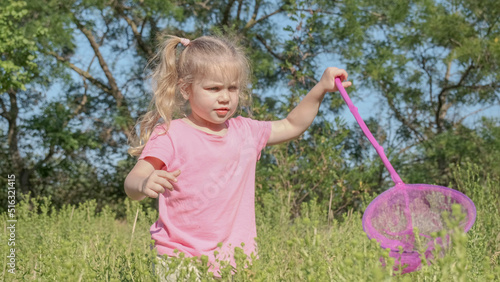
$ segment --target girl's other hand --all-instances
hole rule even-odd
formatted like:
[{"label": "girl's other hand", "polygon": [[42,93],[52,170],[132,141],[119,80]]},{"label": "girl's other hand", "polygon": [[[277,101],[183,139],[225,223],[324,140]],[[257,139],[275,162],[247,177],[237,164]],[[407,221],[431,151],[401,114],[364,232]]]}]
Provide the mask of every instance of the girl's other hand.
[{"label": "girl's other hand", "polygon": [[153,198],[157,198],[159,194],[164,193],[166,188],[171,191],[175,190],[172,184],[177,182],[177,178],[182,171],[178,170],[172,172],[168,172],[163,170],[154,170],[144,181],[141,189],[141,193],[148,197]]},{"label": "girl's other hand", "polygon": [[341,69],[334,67],[328,67],[324,72],[318,84],[320,84],[324,91],[325,92],[333,92],[338,91],[338,90],[335,84],[335,79],[336,77],[340,77],[343,87],[346,88],[352,85],[351,81],[346,81],[348,76],[347,72],[343,69]]}]

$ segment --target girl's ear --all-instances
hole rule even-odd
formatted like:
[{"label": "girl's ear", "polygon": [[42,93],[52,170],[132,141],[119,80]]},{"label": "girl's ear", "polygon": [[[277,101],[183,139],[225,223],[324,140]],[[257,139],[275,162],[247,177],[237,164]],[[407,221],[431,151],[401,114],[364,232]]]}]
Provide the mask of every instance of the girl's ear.
[{"label": "girl's ear", "polygon": [[181,79],[180,78],[178,83],[180,91],[180,92],[182,96],[186,101],[189,100],[190,92],[188,84],[187,84]]}]

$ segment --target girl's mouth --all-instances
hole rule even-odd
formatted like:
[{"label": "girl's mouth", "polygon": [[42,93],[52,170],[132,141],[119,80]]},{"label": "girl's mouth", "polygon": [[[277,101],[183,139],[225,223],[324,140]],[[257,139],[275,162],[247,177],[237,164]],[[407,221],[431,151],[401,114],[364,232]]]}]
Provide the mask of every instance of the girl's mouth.
[{"label": "girl's mouth", "polygon": [[219,109],[215,109],[215,112],[219,115],[226,115],[229,111],[229,109],[225,108],[221,108]]}]

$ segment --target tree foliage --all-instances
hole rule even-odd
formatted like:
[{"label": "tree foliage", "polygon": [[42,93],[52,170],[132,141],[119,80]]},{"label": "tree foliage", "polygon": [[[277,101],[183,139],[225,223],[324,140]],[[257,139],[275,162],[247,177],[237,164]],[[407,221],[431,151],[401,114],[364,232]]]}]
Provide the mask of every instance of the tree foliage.
[{"label": "tree foliage", "polygon": [[[465,119],[478,112],[499,104],[500,100],[500,29],[499,22],[500,8],[495,1],[398,1],[362,1],[351,1],[340,7],[345,17],[335,23],[334,27],[341,30],[338,37],[342,52],[349,69],[359,80],[362,86],[372,90],[381,97],[391,117],[398,122],[396,137],[403,144],[399,151],[410,168],[416,163],[424,164],[429,173],[436,176],[428,178],[445,185],[449,179],[448,168],[450,163],[458,164],[461,156],[469,153],[460,140],[466,143],[470,132],[475,132],[475,126],[466,126]],[[410,149],[415,149],[415,154],[403,154]]]},{"label": "tree foliage", "polygon": [[[57,205],[96,198],[99,205],[106,203],[119,206],[124,197],[123,180],[135,161],[126,154],[127,140],[135,131],[135,120],[147,109],[150,93],[145,66],[154,55],[159,38],[166,33],[193,39],[204,34],[224,34],[237,38],[246,49],[253,66],[254,118],[270,120],[284,117],[316,81],[329,59],[338,58],[345,65],[357,89],[366,89],[378,99],[397,126],[386,130],[384,124],[372,117],[368,124],[382,144],[387,148],[396,167],[402,166],[402,177],[412,181],[449,183],[449,166],[472,160],[492,169],[497,167],[493,158],[477,159],[478,152],[498,152],[498,121],[490,120],[471,126],[465,122],[472,110],[498,103],[500,49],[498,20],[500,12],[494,1],[369,1],[361,0],[340,2],[325,0],[270,1],[231,0],[209,1],[178,0],[158,1],[151,0],[75,1],[38,0],[2,1],[0,14],[1,90],[2,174],[16,173],[21,192],[50,196]],[[355,126],[349,131],[349,126],[331,115],[339,113],[344,104],[338,95],[327,95],[315,124],[301,139],[266,150],[259,164],[258,193],[282,193],[298,215],[302,202],[318,201],[334,213],[361,206],[362,192],[378,192],[390,186],[382,164],[371,157],[373,150]],[[350,90],[355,97],[359,94],[354,88]]]}]

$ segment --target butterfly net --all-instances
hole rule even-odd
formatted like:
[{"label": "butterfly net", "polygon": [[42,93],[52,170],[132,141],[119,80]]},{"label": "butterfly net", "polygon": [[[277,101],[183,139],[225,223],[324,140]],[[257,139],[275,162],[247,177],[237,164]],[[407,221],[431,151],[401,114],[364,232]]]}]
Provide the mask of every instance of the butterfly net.
[{"label": "butterfly net", "polygon": [[[468,231],[474,222],[476,215],[476,211],[474,205],[470,199],[460,192],[446,187],[422,184],[400,184],[383,193],[370,203],[363,216],[363,228],[369,237],[377,239],[381,246],[396,251],[400,249],[406,252],[417,252],[422,250],[432,248],[434,239],[440,231],[449,229],[448,222],[457,222],[464,231]],[[454,205],[460,208],[459,213],[453,211]],[[439,241],[445,239],[440,237]],[[416,234],[420,238],[415,238]]]},{"label": "butterfly net", "polygon": [[420,265],[420,255],[430,257],[436,243],[445,248],[449,243],[449,235],[439,237],[437,233],[449,234],[448,222],[456,222],[466,233],[472,226],[476,217],[476,210],[472,201],[465,195],[458,191],[446,187],[424,184],[405,184],[394,169],[385,154],[383,149],[374,138],[359,114],[357,109],[352,103],[339,78],[335,78],[335,83],[348,107],[366,136],[377,152],[388,171],[392,179],[396,185],[383,193],[370,203],[363,216],[363,227],[369,238],[377,240],[382,247],[391,249],[390,256],[397,259],[396,264],[409,266],[402,272],[410,272],[416,270]]}]

